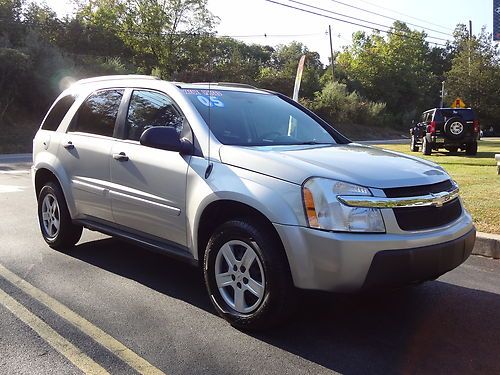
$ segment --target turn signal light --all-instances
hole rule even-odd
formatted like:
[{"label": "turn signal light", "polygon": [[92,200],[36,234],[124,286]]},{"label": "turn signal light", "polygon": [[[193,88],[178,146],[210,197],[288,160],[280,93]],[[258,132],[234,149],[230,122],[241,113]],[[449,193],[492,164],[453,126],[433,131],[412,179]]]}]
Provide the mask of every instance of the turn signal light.
[{"label": "turn signal light", "polygon": [[312,227],[319,227],[318,219],[314,203],[314,201],[312,193],[308,188],[304,187],[303,190],[303,196],[305,209],[309,224]]}]

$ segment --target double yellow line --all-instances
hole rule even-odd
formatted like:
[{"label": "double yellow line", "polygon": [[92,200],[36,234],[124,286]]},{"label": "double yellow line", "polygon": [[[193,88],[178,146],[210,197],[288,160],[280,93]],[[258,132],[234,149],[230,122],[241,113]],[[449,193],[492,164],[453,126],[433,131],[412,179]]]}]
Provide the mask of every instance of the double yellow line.
[{"label": "double yellow line", "polygon": [[[5,279],[31,297],[35,299],[60,316],[114,354],[117,357],[141,374],[165,374],[160,370],[110,335],[44,292],[38,289],[0,264],[0,276]],[[47,324],[0,288],[0,302],[18,318],[25,323],[57,351],[65,357],[86,374],[109,374],[104,368],[63,337]]]}]

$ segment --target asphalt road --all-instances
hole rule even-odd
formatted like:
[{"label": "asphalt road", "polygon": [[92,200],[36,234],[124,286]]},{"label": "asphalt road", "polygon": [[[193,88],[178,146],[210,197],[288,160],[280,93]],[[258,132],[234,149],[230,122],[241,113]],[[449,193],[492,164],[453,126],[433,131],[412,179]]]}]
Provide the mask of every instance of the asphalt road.
[{"label": "asphalt road", "polygon": [[234,329],[215,315],[207,297],[199,270],[165,257],[99,234],[87,231],[75,249],[66,254],[50,249],[42,239],[37,225],[35,203],[27,163],[5,164],[0,162],[0,374],[66,374],[81,373],[75,362],[90,366],[89,372],[126,374],[135,373],[142,363],[150,363],[150,373],[157,369],[167,374],[315,374],[336,372],[346,374],[436,374],[500,374],[500,261],[472,256],[464,265],[433,282],[414,288],[376,294],[347,296],[343,295],[308,294],[301,296],[300,309],[288,327],[262,333],[247,334]]}]

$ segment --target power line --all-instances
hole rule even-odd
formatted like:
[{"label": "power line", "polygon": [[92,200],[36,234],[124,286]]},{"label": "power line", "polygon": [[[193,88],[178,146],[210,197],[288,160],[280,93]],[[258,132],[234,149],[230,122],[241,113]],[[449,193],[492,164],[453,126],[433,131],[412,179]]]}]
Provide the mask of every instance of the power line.
[{"label": "power line", "polygon": [[[374,27],[365,25],[358,23],[334,17],[313,11],[293,6],[288,4],[284,4],[273,0],[264,0],[264,1],[278,5],[279,5],[303,12],[334,20],[341,22],[346,23],[381,32],[391,35],[395,35],[407,38],[410,37],[406,34],[402,34],[388,30],[384,30],[379,28]],[[446,45],[441,43],[435,42],[428,42],[439,46],[446,47]],[[362,22],[367,22],[366,20]],[[389,26],[383,26],[388,27]]]},{"label": "power line", "polygon": [[[367,21],[356,17],[350,16],[323,8],[322,8],[305,3],[299,1],[293,0],[287,0],[290,2],[304,6],[324,12],[344,17],[358,21],[374,25],[379,27],[390,28],[390,26],[389,26],[371,21]],[[434,39],[444,41],[449,41],[446,39],[432,36],[428,35],[427,37],[431,39]]]},{"label": "power line", "polygon": [[384,7],[378,4],[374,4],[370,2],[363,0],[357,0],[368,5],[374,6],[394,13],[397,14],[422,22],[444,29],[444,30],[453,31],[453,29],[434,23],[428,21],[423,19],[412,16],[386,7]]},{"label": "power line", "polygon": [[437,33],[449,36],[453,36],[454,35],[437,30],[426,27],[397,19],[389,16],[359,7],[336,0],[329,0],[332,2],[336,3],[355,9],[371,14],[395,21],[404,22],[409,25],[412,26],[420,28]]}]

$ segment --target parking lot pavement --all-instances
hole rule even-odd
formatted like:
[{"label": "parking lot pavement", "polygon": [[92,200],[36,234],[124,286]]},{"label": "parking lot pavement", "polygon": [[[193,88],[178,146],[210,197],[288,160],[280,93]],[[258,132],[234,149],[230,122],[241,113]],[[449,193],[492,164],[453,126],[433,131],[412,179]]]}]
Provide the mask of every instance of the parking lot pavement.
[{"label": "parking lot pavement", "polygon": [[309,293],[302,295],[299,310],[289,325],[272,331],[250,334],[237,331],[215,315],[205,292],[201,274],[198,269],[106,236],[86,231],[79,244],[67,253],[51,250],[42,240],[36,219],[36,207],[30,177],[22,167],[0,175],[0,312],[0,373],[16,374],[59,373],[63,374],[80,373],[88,366],[96,373],[137,373],[147,362],[150,370],[170,374],[317,374],[321,373],[370,374],[413,373],[500,374],[498,356],[500,341],[500,261],[473,256],[463,265],[437,280],[414,288],[364,295],[336,295]]}]

